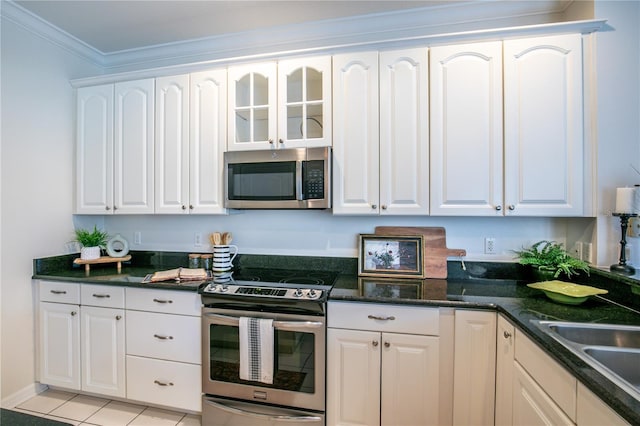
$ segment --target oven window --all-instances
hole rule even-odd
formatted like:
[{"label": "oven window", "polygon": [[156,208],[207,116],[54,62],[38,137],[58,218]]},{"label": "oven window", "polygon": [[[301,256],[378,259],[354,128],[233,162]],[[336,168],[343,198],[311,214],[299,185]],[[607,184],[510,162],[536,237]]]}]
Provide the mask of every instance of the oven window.
[{"label": "oven window", "polygon": [[285,162],[251,163],[229,164],[228,169],[228,180],[229,184],[228,193],[229,200],[254,200],[261,201],[296,200],[295,178],[296,174],[296,163],[293,161]]},{"label": "oven window", "polygon": [[239,345],[239,335],[238,326],[214,325],[209,325],[210,331],[210,380],[244,384],[251,384],[283,390],[308,393],[314,393],[316,368],[313,353],[315,345],[315,334],[309,333],[274,330],[274,384],[269,384],[240,380],[239,375],[240,360]]}]

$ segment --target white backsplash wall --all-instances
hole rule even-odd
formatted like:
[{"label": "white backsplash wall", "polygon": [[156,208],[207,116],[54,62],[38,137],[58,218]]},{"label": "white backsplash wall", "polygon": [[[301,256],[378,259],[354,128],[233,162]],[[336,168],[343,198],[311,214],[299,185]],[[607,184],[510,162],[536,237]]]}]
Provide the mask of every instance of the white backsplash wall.
[{"label": "white backsplash wall", "polygon": [[[137,250],[200,252],[210,251],[208,234],[215,231],[228,231],[233,233],[233,244],[238,245],[240,254],[265,254],[343,257],[357,257],[357,239],[359,233],[373,233],[376,226],[444,226],[447,233],[447,247],[452,248],[462,248],[467,250],[466,260],[513,261],[513,251],[543,239],[555,240],[566,244],[569,220],[575,228],[576,219],[498,217],[494,218],[446,217],[385,217],[333,216],[330,211],[253,211],[234,211],[227,216],[199,215],[89,216],[75,216],[75,226],[91,227],[95,224],[107,230],[111,235],[120,234],[129,242],[130,249]],[[487,236],[495,238],[496,254],[489,255],[484,253],[484,240]],[[141,244],[134,244],[134,232],[141,232]],[[196,233],[202,236],[202,246],[195,246]],[[588,226],[589,219],[581,219]]]}]

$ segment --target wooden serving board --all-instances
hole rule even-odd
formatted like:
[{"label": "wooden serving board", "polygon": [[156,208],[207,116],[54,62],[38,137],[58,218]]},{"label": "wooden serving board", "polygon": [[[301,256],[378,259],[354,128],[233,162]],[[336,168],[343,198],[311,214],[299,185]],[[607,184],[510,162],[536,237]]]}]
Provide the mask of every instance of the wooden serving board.
[{"label": "wooden serving board", "polygon": [[121,263],[131,260],[131,255],[127,255],[122,257],[116,258],[107,256],[103,256],[97,259],[88,260],[84,260],[80,258],[76,258],[73,262],[74,264],[85,265],[85,272],[88,276],[90,272],[90,265],[95,264],[117,263],[117,272],[121,274]]},{"label": "wooden serving board", "polygon": [[466,255],[466,250],[462,249],[450,249],[446,247],[446,235],[445,228],[441,227],[407,227],[379,226],[375,228],[375,234],[382,235],[394,235],[398,236],[415,235],[422,235],[424,243],[423,252],[423,261],[425,273],[425,278],[437,278],[442,279],[447,278],[447,258],[454,256],[461,257]]}]

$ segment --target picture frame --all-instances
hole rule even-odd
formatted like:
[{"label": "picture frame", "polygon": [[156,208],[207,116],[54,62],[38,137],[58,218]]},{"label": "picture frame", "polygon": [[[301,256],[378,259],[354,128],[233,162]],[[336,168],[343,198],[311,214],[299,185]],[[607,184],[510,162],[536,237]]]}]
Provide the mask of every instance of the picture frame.
[{"label": "picture frame", "polygon": [[422,235],[400,236],[369,234],[359,234],[359,247],[358,274],[362,276],[374,276],[404,278],[424,278],[424,270],[423,257],[424,243]]}]

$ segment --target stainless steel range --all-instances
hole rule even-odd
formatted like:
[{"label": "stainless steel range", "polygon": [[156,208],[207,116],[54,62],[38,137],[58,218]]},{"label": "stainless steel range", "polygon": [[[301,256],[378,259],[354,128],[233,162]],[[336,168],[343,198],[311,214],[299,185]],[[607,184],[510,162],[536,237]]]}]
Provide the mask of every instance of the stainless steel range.
[{"label": "stainless steel range", "polygon": [[[282,422],[288,425],[324,425],[325,396],[326,302],[336,276],[336,272],[260,269],[239,270],[230,275],[221,275],[200,289],[203,303],[202,337],[203,341],[203,426],[236,424],[270,425]],[[261,322],[271,326],[267,339],[263,334],[257,343],[243,345],[243,336],[247,336],[246,324]],[[267,356],[267,380],[243,376],[243,371],[256,366],[256,358]]]}]

